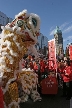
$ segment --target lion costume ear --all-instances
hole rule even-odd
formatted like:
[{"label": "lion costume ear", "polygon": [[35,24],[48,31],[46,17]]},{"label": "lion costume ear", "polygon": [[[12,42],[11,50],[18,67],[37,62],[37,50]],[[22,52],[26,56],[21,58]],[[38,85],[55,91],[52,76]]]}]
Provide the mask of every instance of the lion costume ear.
[{"label": "lion costume ear", "polygon": [[4,26],[1,26],[2,31],[4,28]]},{"label": "lion costume ear", "polygon": [[23,11],[16,15],[15,14],[15,19],[20,18],[18,19],[22,18],[21,19],[23,18],[24,20],[24,17],[28,16],[27,12],[28,14],[27,10],[23,10]]}]

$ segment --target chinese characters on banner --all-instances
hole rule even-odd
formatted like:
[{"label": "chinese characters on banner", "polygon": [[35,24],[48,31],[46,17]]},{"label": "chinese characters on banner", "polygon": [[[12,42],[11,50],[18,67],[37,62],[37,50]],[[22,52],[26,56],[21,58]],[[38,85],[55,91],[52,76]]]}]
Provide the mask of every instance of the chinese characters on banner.
[{"label": "chinese characters on banner", "polygon": [[72,44],[71,46],[70,44],[69,49],[70,60],[72,60]]},{"label": "chinese characters on banner", "polygon": [[[49,52],[48,57],[49,55],[49,60],[52,60],[50,61],[49,62],[49,69],[53,69],[52,68],[56,69],[57,68],[56,63],[56,52],[55,39],[51,39],[53,40],[48,41],[48,48]],[[54,60],[54,65],[53,63]]]}]

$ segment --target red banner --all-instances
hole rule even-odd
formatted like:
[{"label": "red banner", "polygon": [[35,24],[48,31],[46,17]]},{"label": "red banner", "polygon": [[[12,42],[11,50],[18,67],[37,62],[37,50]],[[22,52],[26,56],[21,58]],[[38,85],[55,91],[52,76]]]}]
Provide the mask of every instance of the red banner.
[{"label": "red banner", "polygon": [[72,45],[70,45],[69,48],[69,52],[70,60],[72,60]]},{"label": "red banner", "polygon": [[[49,52],[48,50],[49,54],[48,52],[49,60],[50,60],[49,63],[49,69],[52,69],[53,66],[55,69],[57,68],[56,63],[56,52],[55,39],[51,39],[53,40],[48,41],[48,48]],[[54,63],[54,64],[53,65],[53,63]]]}]

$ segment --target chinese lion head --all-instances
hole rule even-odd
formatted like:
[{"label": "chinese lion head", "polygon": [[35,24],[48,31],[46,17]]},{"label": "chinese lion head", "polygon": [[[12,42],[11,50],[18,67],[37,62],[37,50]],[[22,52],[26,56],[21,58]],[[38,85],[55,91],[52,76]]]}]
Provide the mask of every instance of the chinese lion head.
[{"label": "chinese lion head", "polygon": [[22,58],[23,56],[27,51],[29,47],[35,45],[37,42],[37,36],[39,35],[40,25],[40,19],[38,15],[32,13],[30,14],[27,13],[27,10],[23,10],[23,11],[19,13],[19,14],[15,16],[15,18],[12,22],[8,24],[4,27],[2,28],[3,30],[1,34],[1,38],[0,42],[1,40],[0,47],[1,47],[0,50],[0,67],[3,67],[0,69],[2,69],[1,71],[5,72],[9,72],[13,71],[14,72],[19,63],[19,62]]}]

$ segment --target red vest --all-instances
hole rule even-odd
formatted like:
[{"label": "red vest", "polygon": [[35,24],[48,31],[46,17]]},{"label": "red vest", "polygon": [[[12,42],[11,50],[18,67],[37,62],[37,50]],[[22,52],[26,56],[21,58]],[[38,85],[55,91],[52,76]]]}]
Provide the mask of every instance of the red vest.
[{"label": "red vest", "polygon": [[64,82],[69,82],[70,81],[70,77],[71,71],[70,70],[70,66],[66,66],[63,72],[64,74],[63,78]]}]

